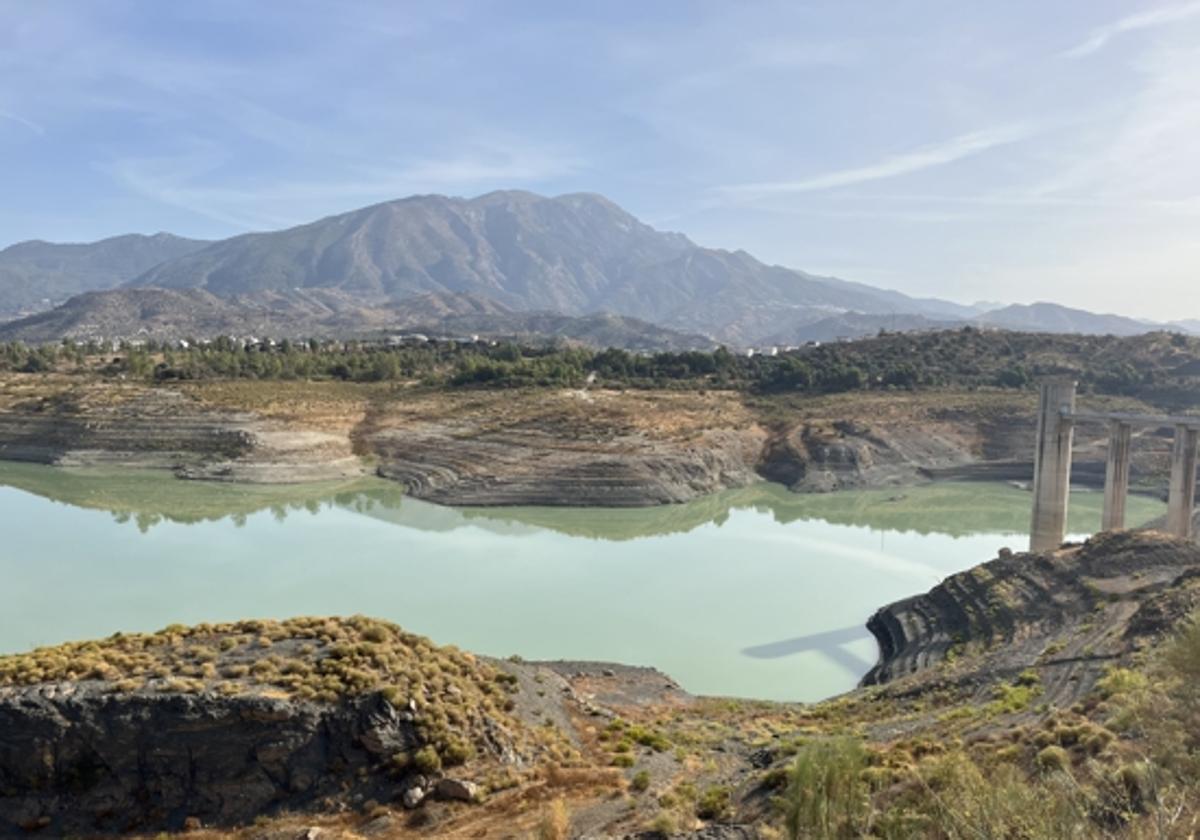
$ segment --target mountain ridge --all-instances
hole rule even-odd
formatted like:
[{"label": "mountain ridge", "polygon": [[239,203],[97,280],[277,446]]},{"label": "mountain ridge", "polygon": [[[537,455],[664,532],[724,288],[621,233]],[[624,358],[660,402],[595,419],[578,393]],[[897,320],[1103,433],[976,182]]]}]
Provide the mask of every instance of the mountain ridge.
[{"label": "mountain ridge", "polygon": [[17,242],[0,251],[0,316],[12,316],[52,307],[77,294],[112,288],[155,265],[205,246],[207,242],[160,232],[152,235],[125,234],[87,243],[59,243],[36,240]]},{"label": "mountain ridge", "polygon": [[602,310],[642,318],[676,329],[706,333],[735,344],[749,341],[793,317],[805,317],[814,308],[888,313],[900,306],[912,311],[943,315],[957,304],[922,302],[899,293],[762,263],[745,252],[700,247],[683,234],[655,230],[607,199],[585,192],[549,198],[526,192],[497,191],[472,199],[420,195],[381,203],[281,231],[244,235],[214,243],[196,252],[155,266],[130,282],[130,286],[201,287],[224,297],[237,292],[290,288],[339,288],[371,301],[392,300],[427,292],[481,293],[517,310],[549,309],[573,316]]},{"label": "mountain ridge", "polygon": [[[581,192],[548,197],[521,190],[500,190],[469,198],[430,194],[394,199],[278,231],[253,232],[209,243],[165,234],[123,236],[86,244],[18,243],[0,252],[0,316],[33,315],[3,332],[47,341],[75,335],[89,320],[121,329],[240,332],[255,322],[274,326],[275,332],[340,329],[351,333],[388,325],[389,309],[429,294],[491,300],[505,312],[444,313],[474,316],[475,331],[487,331],[487,316],[512,328],[517,312],[580,318],[606,313],[639,321],[631,335],[646,333],[648,324],[674,333],[742,347],[859,337],[888,329],[934,329],[970,325],[991,328],[1128,335],[1170,327],[1045,303],[1026,305],[959,304],[764,263],[745,251],[701,247],[681,233],[656,230],[602,195]],[[210,295],[174,295],[179,311],[172,317],[163,295],[129,293],[136,289],[195,290]],[[58,314],[39,319],[35,315],[77,292],[94,296],[64,301]],[[1183,320],[1172,327],[1196,331]],[[48,333],[57,322],[63,334]]]}]

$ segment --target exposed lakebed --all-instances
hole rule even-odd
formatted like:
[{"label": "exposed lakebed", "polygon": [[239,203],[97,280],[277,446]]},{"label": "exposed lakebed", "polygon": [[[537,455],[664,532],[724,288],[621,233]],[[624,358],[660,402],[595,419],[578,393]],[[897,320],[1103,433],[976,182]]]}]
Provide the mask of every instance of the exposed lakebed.
[{"label": "exposed lakebed", "polygon": [[[993,557],[1001,546],[1025,548],[1030,494],[1005,484],[957,483],[801,496],[769,483],[725,492],[687,504],[637,509],[509,508],[448,508],[403,497],[396,485],[380,480],[282,487],[185,482],[163,473],[63,469],[0,463],[0,575],[0,652],[180,623],[316,614],[371,614],[442,642],[485,654],[542,659],[588,659],[655,666],[695,693],[810,701],[851,688],[874,661],[877,650],[864,622],[879,606],[926,590],[944,577]],[[1070,531],[1082,535],[1098,528],[1101,494],[1082,492],[1073,495]],[[1162,515],[1164,505],[1142,497],[1129,500],[1131,525]]]}]

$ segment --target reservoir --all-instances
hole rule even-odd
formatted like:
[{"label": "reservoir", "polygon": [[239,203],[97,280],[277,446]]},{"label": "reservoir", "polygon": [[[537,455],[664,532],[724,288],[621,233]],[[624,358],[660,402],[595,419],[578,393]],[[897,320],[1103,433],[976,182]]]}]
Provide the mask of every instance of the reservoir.
[{"label": "reservoir", "polygon": [[[995,557],[1000,547],[1026,548],[1031,494],[1002,483],[941,483],[907,488],[800,495],[770,483],[729,491],[683,505],[630,509],[524,508],[449,508],[404,497],[397,485],[377,479],[334,485],[262,486],[186,482],[166,474],[0,463],[0,653],[181,623],[359,613],[386,619],[445,644],[492,656],[609,661],[657,667],[693,693],[809,702],[850,689],[875,660],[877,647],[863,625],[879,606],[927,590],[946,576]],[[1079,536],[1099,529],[1102,493],[1075,492],[1071,501],[1070,532]],[[1128,522],[1135,526],[1165,513],[1163,503],[1131,496]]]}]

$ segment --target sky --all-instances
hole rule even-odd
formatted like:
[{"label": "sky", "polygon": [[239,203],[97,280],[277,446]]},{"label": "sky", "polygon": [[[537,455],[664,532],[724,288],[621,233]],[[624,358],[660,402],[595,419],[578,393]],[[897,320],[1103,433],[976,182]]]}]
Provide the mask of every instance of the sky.
[{"label": "sky", "polygon": [[550,195],[581,191],[602,193],[655,227],[683,232],[702,245],[748,251],[766,262],[961,302],[1046,300],[1163,321],[1200,316],[1200,1],[1060,0],[1056,2],[790,2],[440,0],[436,3],[352,0],[191,0],[0,0],[0,247],[20,240],[87,241],[121,233],[166,231],[205,239],[283,227],[418,192],[468,196],[514,187]]}]

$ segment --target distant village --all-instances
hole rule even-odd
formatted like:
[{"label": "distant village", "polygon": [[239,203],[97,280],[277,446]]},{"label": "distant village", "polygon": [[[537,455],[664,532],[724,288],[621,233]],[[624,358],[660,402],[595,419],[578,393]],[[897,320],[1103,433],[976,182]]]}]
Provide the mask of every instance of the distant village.
[{"label": "distant village", "polygon": [[[63,341],[75,347],[93,352],[127,352],[131,350],[161,351],[166,350],[185,351],[198,348],[211,348],[255,352],[271,352],[301,347],[333,352],[383,347],[394,348],[434,345],[458,345],[496,346],[503,343],[522,343],[522,337],[483,337],[478,334],[437,336],[420,333],[404,333],[384,336],[343,339],[299,337],[288,339],[263,338],[253,335],[237,336],[229,335],[216,338],[185,338],[157,339],[145,337],[125,337]],[[765,356],[770,357],[821,347],[823,343],[819,341],[810,341],[800,345],[776,345],[746,348],[742,352],[747,357]],[[648,355],[659,351],[648,348],[631,348],[629,352]],[[838,337],[835,343],[844,343],[855,339],[848,337]],[[708,350],[716,349],[718,345],[714,343]],[[546,341],[553,342],[553,337],[547,337]]]}]

